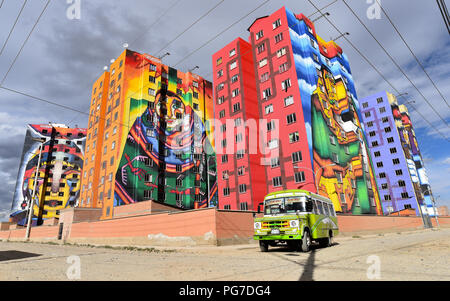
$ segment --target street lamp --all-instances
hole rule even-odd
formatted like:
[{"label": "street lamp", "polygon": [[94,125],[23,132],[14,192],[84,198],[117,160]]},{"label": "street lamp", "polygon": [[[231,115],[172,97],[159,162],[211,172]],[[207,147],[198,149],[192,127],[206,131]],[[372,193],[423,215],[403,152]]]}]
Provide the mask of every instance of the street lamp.
[{"label": "street lamp", "polygon": [[350,35],[350,33],[348,32],[344,32],[346,33],[343,33],[337,37],[331,40],[334,41],[335,41],[342,37],[346,35]]},{"label": "street lamp", "polygon": [[318,17],[311,21],[313,22],[313,23],[320,19],[321,18],[325,16],[329,16],[330,14],[331,13],[327,12]]},{"label": "street lamp", "polygon": [[39,154],[37,166],[35,174],[34,186],[32,196],[28,204],[28,218],[27,222],[26,237],[24,237],[28,240],[30,236],[31,224],[33,212],[33,206],[34,206],[33,202],[36,195],[36,191],[37,181],[39,173],[42,150],[44,142],[46,141],[45,138],[40,139],[38,138],[32,138],[33,141],[40,142],[39,150]]},{"label": "street lamp", "polygon": [[[439,224],[437,214],[438,216],[437,211],[435,205],[435,201],[434,197],[429,189],[427,189],[424,191],[424,195],[425,197],[425,193],[428,192],[432,201],[434,214],[436,220],[436,224],[439,229]],[[438,198],[441,196],[437,196]]]}]

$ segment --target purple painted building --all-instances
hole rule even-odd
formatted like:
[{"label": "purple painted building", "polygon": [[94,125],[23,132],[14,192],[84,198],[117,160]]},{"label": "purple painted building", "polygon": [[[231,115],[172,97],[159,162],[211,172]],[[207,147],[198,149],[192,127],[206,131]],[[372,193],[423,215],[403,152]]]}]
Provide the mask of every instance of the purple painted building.
[{"label": "purple painted building", "polygon": [[361,113],[370,152],[372,157],[380,198],[385,215],[401,211],[407,209],[415,209],[416,215],[420,215],[416,195],[416,190],[420,190],[420,184],[418,184],[418,175],[414,163],[404,152],[400,135],[397,127],[401,125],[401,120],[394,118],[393,106],[398,106],[395,96],[387,92],[381,92],[360,100],[361,106]]}]

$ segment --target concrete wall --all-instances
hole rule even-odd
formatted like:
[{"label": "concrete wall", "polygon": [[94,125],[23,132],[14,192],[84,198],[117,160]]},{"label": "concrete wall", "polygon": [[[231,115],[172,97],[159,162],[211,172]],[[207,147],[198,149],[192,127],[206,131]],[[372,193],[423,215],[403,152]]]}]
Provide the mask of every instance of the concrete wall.
[{"label": "concrete wall", "polygon": [[[71,209],[62,212],[60,222],[64,224],[62,241],[74,243],[83,243],[117,245],[170,246],[217,245],[240,244],[253,242],[253,212],[217,210],[213,208],[175,212],[165,212],[133,216],[119,217],[107,220],[91,220],[100,217],[102,210],[84,208],[80,211]],[[338,222],[341,235],[370,234],[405,231],[419,229],[423,229],[421,217],[364,216],[346,215],[338,215]],[[57,241],[59,225],[51,226],[32,227],[30,239],[36,241],[45,241],[52,240]],[[11,229],[0,231],[0,240],[25,240],[26,228]],[[440,217],[439,221],[440,227],[450,227],[450,217]],[[433,225],[436,225],[435,219],[432,219]]]}]

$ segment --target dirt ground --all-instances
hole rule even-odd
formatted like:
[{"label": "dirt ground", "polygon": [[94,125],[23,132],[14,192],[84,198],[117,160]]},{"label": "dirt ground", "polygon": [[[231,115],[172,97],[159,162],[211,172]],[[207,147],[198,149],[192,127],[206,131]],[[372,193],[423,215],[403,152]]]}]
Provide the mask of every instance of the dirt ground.
[{"label": "dirt ground", "polygon": [[234,280],[272,281],[279,280],[403,280],[450,280],[450,229],[428,230],[366,236],[336,237],[334,246],[327,248],[315,247],[308,253],[290,251],[285,247],[273,247],[266,253],[261,253],[257,244],[216,247],[212,246],[203,247],[167,248],[157,247],[145,250],[127,249],[114,249],[110,247],[96,247],[14,242],[0,242],[0,280],[95,280],[191,280]]}]

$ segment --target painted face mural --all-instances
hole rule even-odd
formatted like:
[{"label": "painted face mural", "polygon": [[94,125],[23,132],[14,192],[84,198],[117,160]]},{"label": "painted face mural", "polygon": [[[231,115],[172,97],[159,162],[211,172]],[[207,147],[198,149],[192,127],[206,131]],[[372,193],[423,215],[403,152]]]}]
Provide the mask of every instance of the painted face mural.
[{"label": "painted face mural", "polygon": [[[44,219],[54,217],[59,217],[60,210],[75,205],[78,200],[80,192],[80,179],[83,162],[84,142],[86,133],[84,129],[54,128],[46,125],[29,125],[26,136],[23,154],[14,198],[12,219],[21,223],[29,203],[33,196],[33,191],[36,190],[33,200],[33,219]],[[41,143],[36,141],[37,138],[44,141],[41,148]]]},{"label": "painted face mural", "polygon": [[360,121],[359,106],[348,60],[339,47],[332,41],[327,43],[315,34],[313,24],[304,18],[300,22],[293,13],[287,10],[287,15],[297,76],[299,85],[310,153],[319,193],[331,199],[336,210],[340,212],[350,212],[354,214],[371,213],[381,214],[381,206],[372,167]]},{"label": "painted face mural", "polygon": [[[118,206],[148,200],[155,200],[182,208],[200,208],[217,204],[217,189],[215,177],[215,156],[205,123],[206,116],[202,101],[212,95],[211,86],[205,85],[203,81],[197,80],[191,75],[181,74],[176,69],[163,70],[155,66],[146,77],[151,77],[158,89],[151,90],[155,98],[143,99],[129,98],[129,121],[133,124],[127,134],[117,171],[116,176],[114,206]],[[129,56],[128,67],[140,68],[145,64],[135,64],[134,61],[138,61],[144,57]],[[135,82],[131,78],[129,86]],[[140,89],[137,81],[135,89]],[[207,156],[205,150],[209,151]]]}]

